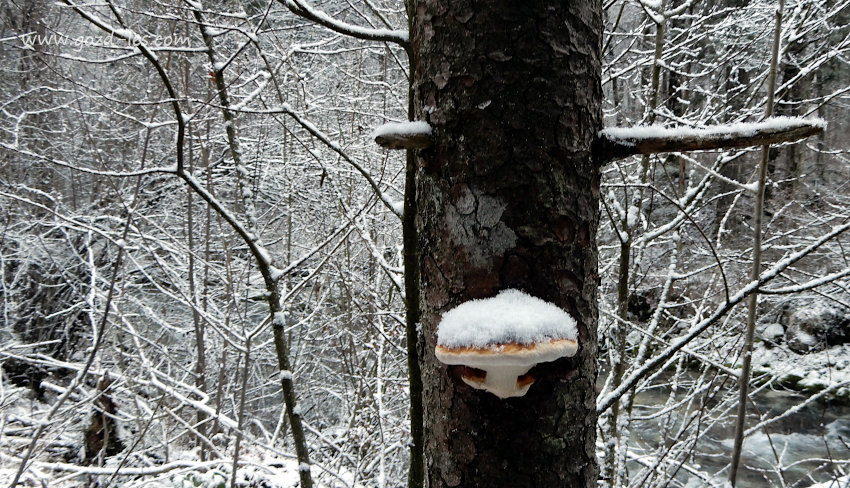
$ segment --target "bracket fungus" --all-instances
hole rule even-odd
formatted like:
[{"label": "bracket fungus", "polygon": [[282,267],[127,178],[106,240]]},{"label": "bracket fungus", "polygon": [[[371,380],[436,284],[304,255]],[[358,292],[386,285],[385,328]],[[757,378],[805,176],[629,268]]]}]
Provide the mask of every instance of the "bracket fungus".
[{"label": "bracket fungus", "polygon": [[570,315],[553,304],[514,289],[508,289],[491,298],[466,302],[444,314],[437,330],[437,345],[435,351],[437,359],[445,364],[466,366],[462,372],[462,380],[471,387],[485,390],[501,398],[524,396],[535,379],[526,373],[537,364],[575,355],[578,348],[576,322]]}]

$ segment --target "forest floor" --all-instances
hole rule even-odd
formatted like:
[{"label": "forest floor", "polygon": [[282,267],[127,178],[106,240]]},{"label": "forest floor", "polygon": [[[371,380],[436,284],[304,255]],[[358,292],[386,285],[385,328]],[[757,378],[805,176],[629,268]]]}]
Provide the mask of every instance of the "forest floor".
[{"label": "forest floor", "polygon": [[[167,459],[137,452],[125,458],[124,453],[108,458],[102,467],[80,466],[82,439],[91,411],[79,411],[70,416],[75,420],[57,423],[45,432],[35,460],[25,475],[20,486],[67,487],[89,485],[95,474],[103,483],[118,469],[135,476],[121,476],[119,486],[158,488],[174,487],[189,488],[229,486],[232,460],[202,461],[197,450],[180,450],[176,443],[168,448]],[[811,400],[811,405],[839,402],[842,412],[850,403],[850,345],[837,345],[821,351],[804,354],[793,353],[784,346],[760,342],[755,345],[753,360],[755,382],[768,390],[791,390],[802,394],[794,403],[801,404]],[[48,393],[42,402],[36,399],[33,390],[4,382],[0,391],[0,487],[11,483],[37,420],[48,410],[56,392]],[[264,488],[293,488],[299,485],[298,464],[295,460],[245,441],[241,450],[238,486]],[[315,464],[312,471],[318,488],[358,487],[360,483],[338,466],[325,469]],[[846,488],[850,482],[848,477],[842,481],[816,484],[811,488]],[[801,432],[788,435],[792,441],[794,435],[805,435],[811,432]],[[232,447],[223,447],[223,452],[232,452]],[[723,351],[716,352],[718,362]],[[399,484],[388,480],[389,485]]]}]

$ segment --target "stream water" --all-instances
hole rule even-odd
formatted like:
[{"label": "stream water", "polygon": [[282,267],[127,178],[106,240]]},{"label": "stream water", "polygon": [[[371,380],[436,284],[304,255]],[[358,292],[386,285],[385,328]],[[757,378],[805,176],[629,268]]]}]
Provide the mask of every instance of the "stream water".
[{"label": "stream water", "polygon": [[[774,423],[765,431],[758,432],[745,439],[741,467],[738,473],[738,487],[809,487],[815,483],[834,479],[837,475],[850,473],[850,406],[815,402],[806,408]],[[729,409],[724,421],[713,425],[698,437],[688,461],[689,466],[708,473],[722,472],[717,477],[725,479],[733,445],[734,425],[734,409]],[[774,417],[801,403],[806,398],[794,392],[764,390],[756,395],[748,423],[750,427],[758,422],[756,410],[765,418]],[[659,444],[660,436],[657,422],[634,422],[631,429],[632,441],[637,446],[651,449]],[[634,414],[638,416],[653,412],[668,400],[669,388],[656,388],[640,394],[636,400]],[[704,482],[685,470],[680,470],[675,478],[690,488],[704,486]],[[668,415],[686,415],[673,409]],[[638,471],[636,463],[630,470],[630,474]]]}]

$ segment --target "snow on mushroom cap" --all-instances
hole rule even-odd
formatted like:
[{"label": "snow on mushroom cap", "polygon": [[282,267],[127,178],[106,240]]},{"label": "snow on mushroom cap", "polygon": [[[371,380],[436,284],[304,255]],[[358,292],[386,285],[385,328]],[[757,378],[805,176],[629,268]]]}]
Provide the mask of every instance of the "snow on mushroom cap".
[{"label": "snow on mushroom cap", "polygon": [[444,314],[437,330],[438,345],[447,348],[478,348],[482,349],[498,345],[513,344],[527,345],[565,339],[575,341],[577,337],[576,321],[568,314],[553,304],[514,289],[508,289],[491,298],[468,301]]}]

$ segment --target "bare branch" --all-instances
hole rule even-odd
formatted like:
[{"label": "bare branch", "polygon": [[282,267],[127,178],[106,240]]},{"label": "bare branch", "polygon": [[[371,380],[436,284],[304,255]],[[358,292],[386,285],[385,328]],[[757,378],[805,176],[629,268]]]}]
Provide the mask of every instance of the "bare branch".
[{"label": "bare branch", "polygon": [[607,128],[599,132],[599,154],[603,162],[639,154],[647,155],[658,153],[724,149],[792,142],[822,133],[826,127],[826,122],[821,119],[808,119],[788,117],[775,117],[756,123],[741,123],[713,126],[701,129],[683,128],[666,128],[658,126],[621,127]]}]

